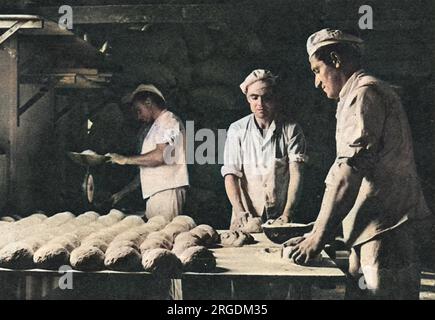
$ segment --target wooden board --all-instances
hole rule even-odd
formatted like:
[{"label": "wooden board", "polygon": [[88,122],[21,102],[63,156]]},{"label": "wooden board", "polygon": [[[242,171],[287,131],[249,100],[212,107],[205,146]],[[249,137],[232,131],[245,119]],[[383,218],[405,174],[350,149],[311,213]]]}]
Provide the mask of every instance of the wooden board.
[{"label": "wooden board", "polygon": [[268,240],[262,232],[261,234],[252,234],[258,243],[241,247],[228,247],[212,249],[217,261],[217,271],[209,273],[184,273],[182,278],[187,278],[193,276],[220,276],[236,278],[239,277],[255,277],[259,278],[263,277],[272,278],[277,277],[288,280],[306,280],[313,279],[344,280],[345,275],[326,254],[322,251],[321,260],[309,266],[301,266],[293,263],[287,259],[281,258],[281,246]]}]

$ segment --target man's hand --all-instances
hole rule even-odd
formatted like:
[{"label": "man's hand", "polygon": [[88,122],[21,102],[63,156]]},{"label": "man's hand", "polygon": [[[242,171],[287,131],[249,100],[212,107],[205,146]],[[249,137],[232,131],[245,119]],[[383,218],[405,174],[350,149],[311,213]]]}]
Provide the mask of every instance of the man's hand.
[{"label": "man's hand", "polygon": [[240,213],[236,213],[236,217],[232,223],[230,227],[230,230],[237,230],[241,228],[247,224],[248,220],[249,217],[253,217],[252,216],[249,212],[238,212]]},{"label": "man's hand", "polygon": [[286,251],[286,255],[297,264],[301,264],[302,265],[307,264],[310,260],[315,258],[319,254],[323,248],[323,246],[315,235],[314,233],[301,237],[293,238],[287,241],[282,245],[289,248]]},{"label": "man's hand", "polygon": [[275,221],[275,222],[279,224],[283,224],[290,223],[291,221],[291,220],[290,216],[286,214],[282,214],[282,215],[278,217]]},{"label": "man's hand", "polygon": [[109,153],[105,155],[111,158],[107,161],[110,163],[114,163],[120,165],[124,165],[128,164],[128,157],[114,153]]}]

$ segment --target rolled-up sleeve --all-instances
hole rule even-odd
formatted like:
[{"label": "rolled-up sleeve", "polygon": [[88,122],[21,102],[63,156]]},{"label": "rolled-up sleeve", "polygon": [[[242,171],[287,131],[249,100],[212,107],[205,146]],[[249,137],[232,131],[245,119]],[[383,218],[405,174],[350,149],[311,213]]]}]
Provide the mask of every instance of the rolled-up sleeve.
[{"label": "rolled-up sleeve", "polygon": [[155,143],[158,144],[166,144],[166,143],[172,146],[178,141],[180,141],[181,136],[182,138],[182,133],[181,133],[179,124],[175,121],[167,122],[164,126],[160,125],[157,129],[155,136]]},{"label": "rolled-up sleeve", "polygon": [[221,173],[224,178],[227,174],[232,174],[240,178],[243,177],[243,169],[242,158],[241,145],[240,132],[235,127],[231,126],[230,127],[227,134],[224,151],[224,164],[221,169]]},{"label": "rolled-up sleeve", "polygon": [[288,143],[287,152],[289,158],[289,162],[304,162],[307,160],[306,151],[306,141],[301,127],[297,124],[295,124],[292,130],[286,130],[289,137]]}]

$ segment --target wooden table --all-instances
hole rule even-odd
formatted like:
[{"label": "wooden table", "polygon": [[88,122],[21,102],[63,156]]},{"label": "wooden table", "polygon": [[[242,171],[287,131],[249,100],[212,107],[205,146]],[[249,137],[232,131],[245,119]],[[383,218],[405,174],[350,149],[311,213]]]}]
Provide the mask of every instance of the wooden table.
[{"label": "wooden table", "polygon": [[[301,299],[310,299],[310,287],[315,284],[323,284],[334,285],[344,281],[345,275],[323,251],[321,261],[311,266],[300,266],[292,263],[287,259],[281,258],[281,246],[273,243],[266,238],[264,234],[253,234],[256,244],[233,248],[227,247],[212,249],[217,261],[217,267],[213,272],[205,273],[186,272],[181,275],[181,284],[183,289],[182,298],[189,299],[236,299],[244,297],[245,284],[272,283],[290,285],[293,292],[290,298]],[[59,280],[64,274],[56,271],[39,269],[23,270],[0,269],[0,298],[23,299],[40,299],[50,295],[50,291],[57,290],[57,298],[78,299],[88,297],[90,291],[95,290],[96,294],[90,298],[115,299],[119,298],[136,299],[159,299],[163,297],[157,288],[168,286],[168,282],[161,279],[157,279],[147,272],[120,272],[108,270],[91,272],[85,272],[70,270],[74,280],[74,290],[58,290]],[[150,291],[154,291],[155,295],[148,295],[145,291]]]},{"label": "wooden table", "polygon": [[[262,234],[252,234],[257,242],[254,244],[241,247],[228,247],[212,249],[217,261],[217,267],[215,271],[207,273],[199,273],[187,272],[183,274],[183,290],[187,285],[188,291],[199,292],[191,298],[208,297],[207,291],[213,290],[218,286],[222,286],[227,280],[231,280],[229,285],[231,292],[228,297],[219,293],[216,297],[233,299],[239,297],[244,298],[246,295],[235,292],[234,285],[245,283],[254,283],[274,283],[291,285],[292,296],[287,298],[304,299],[309,299],[312,285],[331,286],[344,282],[346,276],[326,253],[322,252],[320,260],[308,266],[301,266],[281,257],[281,246],[270,241]],[[195,283],[190,285],[188,281]]]}]

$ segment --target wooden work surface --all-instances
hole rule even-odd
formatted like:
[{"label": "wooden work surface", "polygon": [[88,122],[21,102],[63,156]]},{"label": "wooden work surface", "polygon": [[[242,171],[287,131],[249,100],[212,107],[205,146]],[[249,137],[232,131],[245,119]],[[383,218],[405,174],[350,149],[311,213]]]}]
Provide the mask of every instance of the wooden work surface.
[{"label": "wooden work surface", "polygon": [[[290,260],[281,258],[281,246],[270,241],[266,237],[263,233],[253,234],[257,243],[250,245],[246,245],[242,247],[221,247],[212,249],[217,261],[217,266],[215,271],[206,273],[186,272],[182,274],[182,278],[188,278],[194,276],[211,276],[242,277],[246,276],[253,277],[279,277],[304,279],[315,278],[344,279],[345,275],[326,254],[322,251],[322,260],[308,266],[302,266],[294,264]],[[114,271],[110,270],[84,272],[75,270],[67,270],[79,276],[92,274],[104,276],[110,275],[129,276],[131,277],[149,275],[151,274],[145,271],[135,272]],[[5,273],[11,273],[28,276],[35,275],[55,275],[60,276],[64,274],[57,271],[41,269],[15,270],[0,268],[0,274]]]},{"label": "wooden work surface", "polygon": [[314,279],[343,280],[346,276],[327,255],[324,251],[321,255],[322,257],[318,262],[314,263],[309,266],[302,266],[294,264],[288,259],[281,258],[281,246],[270,241],[266,237],[262,232],[258,234],[252,234],[257,242],[251,245],[246,245],[242,247],[225,247],[212,249],[217,261],[217,266],[216,271],[208,273],[198,273],[188,272],[183,274],[183,278],[187,278],[191,276],[213,276],[236,277],[278,277],[282,279],[305,280]]},{"label": "wooden work surface", "polygon": [[[186,272],[181,275],[183,286],[183,298],[185,294],[187,299],[217,299],[213,296],[210,296],[211,292],[217,292],[219,299],[238,298],[231,287],[226,289],[225,285],[234,282],[247,283],[261,279],[281,282],[285,281],[296,286],[293,294],[307,293],[303,297],[309,299],[309,288],[314,284],[329,284],[333,285],[344,281],[345,275],[326,254],[322,253],[322,260],[311,266],[301,266],[294,264],[287,259],[281,258],[281,246],[273,243],[266,238],[264,234],[253,234],[257,243],[241,247],[221,247],[212,249],[217,261],[217,267],[213,272],[205,273]],[[88,272],[69,270],[74,275],[74,290],[58,290],[59,278],[65,274],[56,271],[40,269],[20,270],[15,270],[0,268],[0,298],[27,299],[85,299],[165,299],[167,292],[164,281],[147,272],[126,272],[107,270]],[[200,293],[193,296],[187,294],[193,292]],[[217,289],[218,285],[224,285],[225,288]],[[212,286],[215,290],[209,291]]]}]

